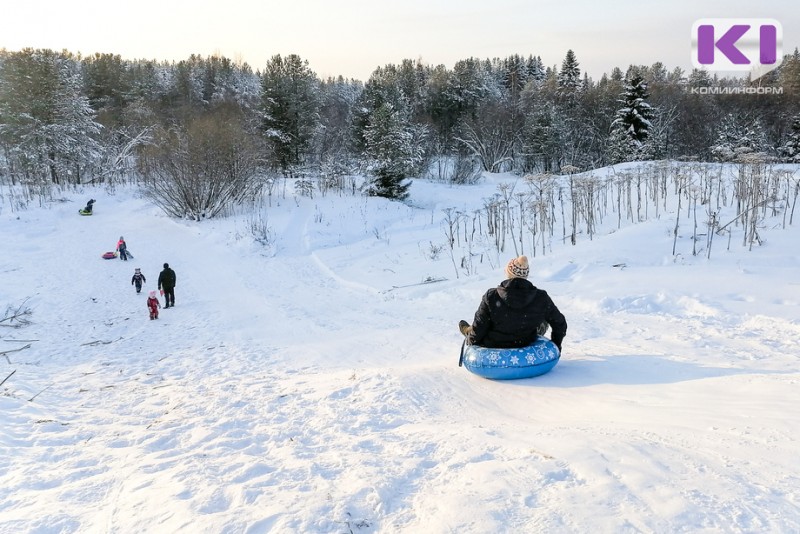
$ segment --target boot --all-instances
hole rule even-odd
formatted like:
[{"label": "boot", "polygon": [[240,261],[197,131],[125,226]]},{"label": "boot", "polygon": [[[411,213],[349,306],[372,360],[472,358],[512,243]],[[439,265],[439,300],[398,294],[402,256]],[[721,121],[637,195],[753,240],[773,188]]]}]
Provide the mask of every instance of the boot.
[{"label": "boot", "polygon": [[459,329],[461,333],[465,336],[467,336],[471,333],[472,329],[470,324],[463,320],[459,320]]}]

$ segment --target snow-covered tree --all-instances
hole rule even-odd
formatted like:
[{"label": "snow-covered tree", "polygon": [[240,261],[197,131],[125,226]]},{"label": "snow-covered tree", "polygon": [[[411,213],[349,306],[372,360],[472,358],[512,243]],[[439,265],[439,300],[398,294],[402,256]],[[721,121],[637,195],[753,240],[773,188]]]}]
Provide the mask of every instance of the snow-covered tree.
[{"label": "snow-covered tree", "polygon": [[769,146],[761,122],[757,119],[747,119],[729,113],[723,119],[717,128],[717,139],[711,147],[711,152],[714,158],[719,161],[734,161],[746,154],[767,152]]},{"label": "snow-covered tree", "polygon": [[792,118],[791,132],[787,141],[780,149],[781,155],[789,162],[796,163],[800,163],[800,113]]},{"label": "snow-covered tree", "polygon": [[461,123],[456,140],[468,151],[469,157],[474,158],[486,172],[503,172],[512,168],[516,140],[511,110],[499,99],[488,99],[479,108],[473,116],[467,118]]},{"label": "snow-covered tree", "polygon": [[563,118],[557,111],[554,105],[550,103],[546,103],[537,107],[533,113],[527,115],[525,127],[522,136],[522,150],[527,161],[523,168],[525,172],[541,171],[546,172],[554,172],[558,169],[563,157],[564,141],[566,134]]},{"label": "snow-covered tree", "polygon": [[647,100],[650,96],[647,90],[647,85],[641,76],[635,76],[626,86],[620,102],[622,106],[617,112],[612,126],[620,128],[634,141],[639,145],[643,144],[648,138],[655,112]]},{"label": "snow-covered tree", "polygon": [[520,93],[529,79],[529,71],[528,64],[525,59],[518,55],[513,55],[506,58],[502,61],[500,75],[502,84],[508,91],[512,98],[517,99]]},{"label": "snow-covered tree", "polygon": [[780,85],[786,93],[794,95],[800,94],[800,51],[796,47],[792,53],[785,55],[781,64],[778,70],[779,74],[779,81]]},{"label": "snow-covered tree", "polygon": [[562,63],[560,71],[558,73],[558,85],[561,90],[565,92],[570,93],[577,91],[581,84],[581,73],[575,53],[570,49],[567,53]]},{"label": "snow-covered tree", "polygon": [[422,142],[425,130],[410,123],[408,109],[396,109],[390,102],[385,102],[371,113],[369,123],[364,132],[365,144],[365,153],[371,173],[374,177],[369,184],[367,191],[369,195],[401,200],[407,198],[410,185],[406,180],[410,174],[416,170],[423,157]]},{"label": "snow-covered tree", "polygon": [[108,128],[122,123],[122,113],[131,95],[131,78],[128,72],[128,64],[118,55],[97,53],[82,59],[81,63],[84,88],[84,92],[93,108],[98,115],[98,121]]},{"label": "snow-covered tree", "polygon": [[529,56],[526,62],[527,73],[529,80],[537,84],[541,84],[544,80],[546,76],[545,72],[545,68],[540,56]]},{"label": "snow-covered tree", "polygon": [[340,175],[350,173],[355,164],[355,156],[351,149],[350,130],[356,105],[363,90],[363,84],[355,80],[348,80],[341,77],[334,79],[329,79],[321,83],[320,90],[319,125],[314,134],[311,149],[315,163],[326,176]]},{"label": "snow-covered tree", "polygon": [[619,101],[622,107],[617,110],[614,121],[612,122],[609,143],[609,160],[613,163],[635,159],[643,159],[647,157],[646,144],[649,137],[655,112],[647,100],[649,96],[647,89],[647,84],[640,75],[635,75],[626,85]]},{"label": "snow-covered tree", "polygon": [[79,62],[70,55],[46,50],[26,49],[6,56],[0,66],[0,138],[5,146],[6,158],[12,180],[37,181],[46,179],[55,184],[80,182],[98,159],[99,146],[96,139],[100,129],[88,100],[82,91],[82,81]]},{"label": "snow-covered tree", "polygon": [[273,150],[274,162],[285,174],[294,166],[304,162],[313,135],[319,121],[318,111],[319,103],[319,82],[314,72],[309,69],[308,62],[294,54],[284,57],[277,55],[270,59],[263,74],[262,83],[263,92],[262,96],[263,128],[265,135]]},{"label": "snow-covered tree", "polygon": [[688,86],[694,88],[706,87],[710,87],[713,83],[713,79],[706,70],[702,69],[693,69],[689,75],[687,81]]}]

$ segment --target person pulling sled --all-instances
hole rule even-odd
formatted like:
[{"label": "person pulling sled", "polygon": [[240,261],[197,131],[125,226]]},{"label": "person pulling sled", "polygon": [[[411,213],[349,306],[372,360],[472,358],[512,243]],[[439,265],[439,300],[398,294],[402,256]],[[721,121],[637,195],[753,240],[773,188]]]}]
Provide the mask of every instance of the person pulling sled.
[{"label": "person pulling sled", "polygon": [[129,255],[127,251],[127,246],[122,235],[117,244],[116,251],[119,255],[120,259],[127,262]]}]

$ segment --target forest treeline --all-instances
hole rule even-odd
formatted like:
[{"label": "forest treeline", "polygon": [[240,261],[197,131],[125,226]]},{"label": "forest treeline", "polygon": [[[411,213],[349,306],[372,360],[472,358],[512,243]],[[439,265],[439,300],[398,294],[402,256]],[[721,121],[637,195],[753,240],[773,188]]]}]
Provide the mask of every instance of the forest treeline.
[{"label": "forest treeline", "polygon": [[582,72],[574,51],[568,51],[560,66],[545,66],[539,57],[514,55],[505,58],[460,60],[451,68],[411,59],[377,68],[366,82],[341,77],[320,79],[298,55],[274,55],[260,71],[220,56],[193,56],[178,62],[127,60],[113,54],[77,55],[64,51],[25,49],[18,51],[0,50],[0,184],[47,187],[53,184],[111,184],[132,179],[147,186],[154,198],[172,215],[211,216],[282,176],[326,187],[344,187],[346,176],[368,176],[363,190],[370,194],[403,199],[411,177],[425,176],[459,183],[474,180],[481,172],[552,173],[583,171],[625,161],[656,160],[734,161],[753,152],[776,161],[800,162],[800,53],[786,55],[780,67],[754,82],[739,78],[718,77],[702,70],[669,69],[661,63],[616,68],[595,81]]}]

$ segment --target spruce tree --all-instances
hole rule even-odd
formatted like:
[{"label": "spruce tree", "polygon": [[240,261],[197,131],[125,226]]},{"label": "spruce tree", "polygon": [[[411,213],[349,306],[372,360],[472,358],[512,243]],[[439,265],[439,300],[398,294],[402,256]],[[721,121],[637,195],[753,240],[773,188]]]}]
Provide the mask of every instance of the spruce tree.
[{"label": "spruce tree", "polygon": [[800,113],[793,118],[791,128],[791,132],[787,141],[781,148],[780,151],[783,157],[789,162],[796,163],[800,163]]},{"label": "spruce tree", "polygon": [[575,92],[581,85],[581,72],[574,51],[569,49],[562,63],[561,69],[558,74],[558,85],[561,90],[567,92]]},{"label": "spruce tree", "polygon": [[646,101],[649,97],[646,84],[640,74],[635,76],[627,83],[619,101],[623,106],[616,111],[616,117],[612,123],[609,144],[609,159],[614,163],[636,159],[642,159],[647,157],[645,146],[650,134],[654,112],[653,107]]},{"label": "spruce tree", "polygon": [[406,108],[397,109],[391,103],[385,102],[371,113],[369,123],[364,132],[365,152],[373,177],[367,189],[368,194],[402,201],[407,198],[410,185],[406,180],[409,173],[413,172],[422,159],[422,151],[420,147],[420,131],[409,122],[410,109]]}]

